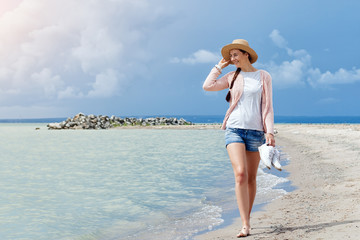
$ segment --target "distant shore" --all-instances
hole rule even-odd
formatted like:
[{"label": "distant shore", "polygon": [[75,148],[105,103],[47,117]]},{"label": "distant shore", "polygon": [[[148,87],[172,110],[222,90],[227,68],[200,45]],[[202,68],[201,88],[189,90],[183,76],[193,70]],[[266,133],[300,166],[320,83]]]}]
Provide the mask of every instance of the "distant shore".
[{"label": "distant shore", "polygon": [[[222,124],[220,123],[196,123],[192,125],[171,125],[149,126],[120,126],[112,128],[110,128],[116,130],[125,129],[201,129],[219,129],[220,131]],[[295,126],[293,127],[300,126],[298,127],[305,126],[303,127],[310,126],[315,127],[321,129],[326,129],[332,126],[337,129],[347,129],[350,127],[356,131],[360,131],[360,124],[351,124],[343,123],[327,124],[317,123],[311,124],[305,123],[307,124],[299,123],[283,123],[279,124],[275,124],[275,128],[276,132],[280,127],[280,129],[285,126]]]},{"label": "distant shore", "polygon": [[[251,235],[245,239],[357,239],[360,234],[360,137],[360,124],[276,124],[274,128],[278,130],[276,137],[276,142],[289,157],[289,164],[283,168],[290,173],[289,178],[297,189],[265,206],[264,210],[253,213],[251,223],[252,228]],[[241,226],[240,218],[236,218],[233,223],[227,223],[225,227],[194,237],[198,240],[205,240],[236,239],[236,235],[239,231]]]},{"label": "distant shore", "polygon": [[193,130],[197,130],[216,129],[221,129],[221,124],[215,123],[213,124],[203,124],[183,125],[168,125],[148,126],[120,126],[112,128],[110,128],[114,130],[129,129],[172,129]]}]

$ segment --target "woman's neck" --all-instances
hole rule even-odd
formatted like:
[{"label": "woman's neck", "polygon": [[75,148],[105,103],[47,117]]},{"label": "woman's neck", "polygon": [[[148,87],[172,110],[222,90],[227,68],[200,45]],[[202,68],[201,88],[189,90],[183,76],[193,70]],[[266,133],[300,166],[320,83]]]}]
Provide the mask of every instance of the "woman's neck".
[{"label": "woman's neck", "polygon": [[241,66],[241,71],[246,72],[254,72],[258,70],[252,66],[253,65],[249,63],[249,64],[244,65],[246,66]]}]

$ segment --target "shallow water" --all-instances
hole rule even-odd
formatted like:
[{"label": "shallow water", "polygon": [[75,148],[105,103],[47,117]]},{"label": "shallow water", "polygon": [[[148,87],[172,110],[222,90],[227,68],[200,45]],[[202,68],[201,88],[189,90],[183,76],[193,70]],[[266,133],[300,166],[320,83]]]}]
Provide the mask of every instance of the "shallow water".
[{"label": "shallow water", "polygon": [[[0,239],[142,239],[144,235],[149,239],[189,239],[197,232],[210,229],[223,223],[223,212],[236,207],[236,200],[234,196],[232,170],[224,145],[224,132],[220,130],[170,130],[146,129],[69,131],[48,131],[45,126],[37,124],[0,124]],[[286,181],[286,179],[265,173],[260,168],[258,178],[258,192],[256,204],[267,202],[285,193],[284,189],[271,189],[278,183]],[[41,126],[40,130],[35,132],[35,127]]]}]

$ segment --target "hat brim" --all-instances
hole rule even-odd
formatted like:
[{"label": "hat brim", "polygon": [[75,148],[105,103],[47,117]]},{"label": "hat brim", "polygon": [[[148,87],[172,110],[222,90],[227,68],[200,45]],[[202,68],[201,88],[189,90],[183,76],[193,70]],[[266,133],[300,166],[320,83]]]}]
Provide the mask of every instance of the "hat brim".
[{"label": "hat brim", "polygon": [[[241,44],[236,43],[232,43],[227,45],[222,48],[221,53],[223,57],[226,61],[229,61],[230,59],[230,51],[233,49],[240,49],[245,51],[249,53],[250,57],[250,63],[255,63],[257,60],[258,56],[254,50],[248,46]],[[229,63],[232,64],[234,63]]]}]

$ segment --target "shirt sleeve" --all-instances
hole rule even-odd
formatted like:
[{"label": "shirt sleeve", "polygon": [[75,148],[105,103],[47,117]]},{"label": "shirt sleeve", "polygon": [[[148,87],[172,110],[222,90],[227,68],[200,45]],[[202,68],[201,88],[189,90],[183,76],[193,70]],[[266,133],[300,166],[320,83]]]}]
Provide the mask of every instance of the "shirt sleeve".
[{"label": "shirt sleeve", "polygon": [[263,118],[265,130],[266,133],[269,133],[274,134],[274,113],[273,106],[272,87],[272,79],[269,73],[266,72],[265,75],[264,83],[266,84],[265,91],[265,105],[263,110],[265,114],[264,114]]},{"label": "shirt sleeve", "polygon": [[205,81],[203,85],[203,89],[207,91],[219,91],[224,89],[229,88],[229,77],[233,72],[228,73],[223,76],[220,78],[218,78],[221,73],[220,74],[219,70],[214,67],[210,72]]}]

